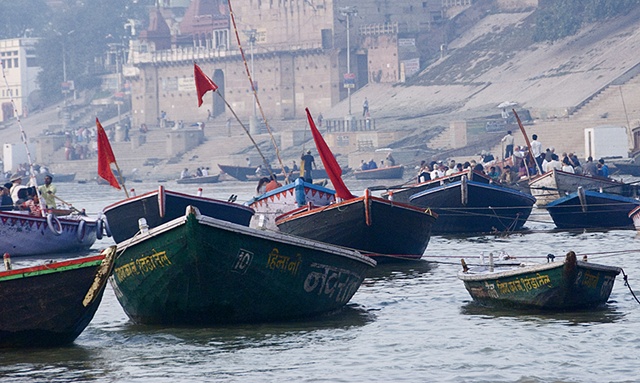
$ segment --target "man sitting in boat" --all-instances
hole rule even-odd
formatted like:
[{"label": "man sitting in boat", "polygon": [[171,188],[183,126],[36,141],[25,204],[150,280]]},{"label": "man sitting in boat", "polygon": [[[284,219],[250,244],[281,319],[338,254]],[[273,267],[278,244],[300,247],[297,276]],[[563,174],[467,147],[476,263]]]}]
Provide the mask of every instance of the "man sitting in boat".
[{"label": "man sitting in boat", "polygon": [[376,163],[373,158],[369,161],[368,166],[369,170],[376,169],[378,168]]},{"label": "man sitting in boat", "polygon": [[361,160],[360,170],[366,171],[364,170],[369,170],[369,164],[363,160]]},{"label": "man sitting in boat", "polygon": [[23,204],[24,208],[22,209],[29,211],[29,214],[36,216],[41,216],[42,212],[38,195],[35,191],[35,188],[30,188],[26,190],[29,195],[27,199]]},{"label": "man sitting in boat", "polygon": [[10,189],[10,194],[13,201],[14,205],[17,203],[19,199],[18,192],[23,189],[26,189],[26,186],[22,185],[22,177],[18,175],[11,177],[11,179],[12,185]]}]

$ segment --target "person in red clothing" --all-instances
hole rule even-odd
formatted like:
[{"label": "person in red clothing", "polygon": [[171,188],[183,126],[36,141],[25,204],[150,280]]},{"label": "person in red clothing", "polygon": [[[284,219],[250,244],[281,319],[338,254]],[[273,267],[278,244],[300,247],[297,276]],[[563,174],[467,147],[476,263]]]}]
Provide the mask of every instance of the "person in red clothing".
[{"label": "person in red clothing", "polygon": [[268,182],[265,189],[267,193],[268,192],[282,186],[282,184],[281,184],[277,181],[275,176],[271,176],[271,179],[269,183]]}]

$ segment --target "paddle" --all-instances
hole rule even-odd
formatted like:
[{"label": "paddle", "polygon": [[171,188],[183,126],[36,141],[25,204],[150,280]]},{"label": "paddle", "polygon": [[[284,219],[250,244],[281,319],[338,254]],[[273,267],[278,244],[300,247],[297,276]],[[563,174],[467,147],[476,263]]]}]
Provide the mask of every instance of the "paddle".
[{"label": "paddle", "polygon": [[54,198],[58,200],[64,204],[67,205],[73,210],[81,214],[85,214],[84,213],[76,208],[71,204],[65,201],[61,198],[53,194]]}]

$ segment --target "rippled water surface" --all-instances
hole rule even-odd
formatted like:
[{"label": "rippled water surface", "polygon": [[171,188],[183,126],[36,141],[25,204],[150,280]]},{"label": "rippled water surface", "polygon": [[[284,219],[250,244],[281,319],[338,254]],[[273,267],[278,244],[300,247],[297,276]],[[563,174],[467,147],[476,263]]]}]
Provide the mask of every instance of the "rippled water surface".
[{"label": "rippled water surface", "polygon": [[[624,284],[622,275],[617,278],[609,305],[598,311],[556,314],[488,309],[473,304],[462,283],[456,277],[462,257],[469,263],[477,263],[481,253],[504,251],[515,257],[543,257],[550,252],[560,257],[570,250],[589,255],[590,261],[622,267],[629,278],[630,285],[640,293],[639,238],[634,230],[593,233],[554,232],[548,215],[535,210],[527,226],[529,232],[500,239],[492,236],[461,238],[433,237],[422,261],[395,265],[381,265],[371,272],[348,306],[339,313],[309,320],[274,324],[229,326],[209,328],[171,328],[134,325],[129,321],[109,287],[93,321],[72,346],[52,349],[20,350],[0,350],[0,382],[406,382],[638,382],[640,346],[640,307]],[[109,187],[90,184],[58,184],[58,195],[92,213],[123,197],[123,193]],[[253,183],[224,182],[204,187],[204,195],[226,200],[232,192],[245,200],[252,196]],[[195,187],[167,182],[166,188],[191,192]],[[140,193],[154,189],[155,184],[130,184]],[[110,239],[103,239],[94,246],[93,253],[110,244]],[[353,184],[352,190],[361,190],[363,185]],[[14,259],[14,263],[30,261]]]}]

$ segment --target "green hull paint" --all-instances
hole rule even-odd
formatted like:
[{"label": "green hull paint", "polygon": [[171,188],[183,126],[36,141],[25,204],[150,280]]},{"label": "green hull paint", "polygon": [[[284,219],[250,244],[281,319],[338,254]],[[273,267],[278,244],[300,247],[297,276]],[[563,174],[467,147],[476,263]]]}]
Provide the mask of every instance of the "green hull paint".
[{"label": "green hull paint", "polygon": [[566,261],[531,266],[515,267],[509,270],[505,270],[496,266],[494,272],[478,272],[473,269],[467,273],[463,272],[459,273],[459,277],[474,300],[485,305],[504,307],[524,307],[557,310],[583,309],[596,307],[606,303],[610,295],[616,276],[620,273],[620,268],[578,261],[573,263]]},{"label": "green hull paint", "polygon": [[364,279],[366,270],[374,266],[376,262],[356,252],[283,234],[252,229],[192,213],[119,245],[119,254],[112,280],[117,297],[129,317],[137,323],[193,325],[283,320],[310,316],[338,309],[349,301]]}]

